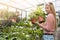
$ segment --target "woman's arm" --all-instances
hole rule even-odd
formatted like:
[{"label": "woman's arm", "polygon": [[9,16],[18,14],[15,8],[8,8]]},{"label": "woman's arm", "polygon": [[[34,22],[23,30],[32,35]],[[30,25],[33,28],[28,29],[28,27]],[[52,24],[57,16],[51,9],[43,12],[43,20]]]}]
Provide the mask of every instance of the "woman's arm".
[{"label": "woman's arm", "polygon": [[39,25],[40,27],[47,31],[52,31],[49,29],[44,25],[36,22],[35,24]]},{"label": "woman's arm", "polygon": [[47,17],[46,22],[45,24],[41,24],[36,22],[36,24],[40,26],[42,28],[47,31],[54,31],[53,27],[54,29],[53,24],[53,16],[49,14]]}]

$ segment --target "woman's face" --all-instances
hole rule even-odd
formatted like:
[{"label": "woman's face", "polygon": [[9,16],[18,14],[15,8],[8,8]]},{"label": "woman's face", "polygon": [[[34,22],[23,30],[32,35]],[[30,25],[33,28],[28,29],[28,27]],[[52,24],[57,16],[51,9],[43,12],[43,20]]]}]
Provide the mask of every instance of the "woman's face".
[{"label": "woman's face", "polygon": [[45,9],[47,13],[50,13],[51,11],[49,5],[46,5]]}]

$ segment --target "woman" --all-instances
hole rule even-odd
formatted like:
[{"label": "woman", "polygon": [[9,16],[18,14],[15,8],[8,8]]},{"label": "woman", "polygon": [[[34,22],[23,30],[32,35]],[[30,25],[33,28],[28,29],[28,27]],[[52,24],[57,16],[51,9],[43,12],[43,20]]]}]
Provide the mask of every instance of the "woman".
[{"label": "woman", "polygon": [[44,29],[44,33],[43,38],[45,40],[54,40],[54,36],[53,36],[56,29],[56,15],[54,7],[52,3],[48,3],[48,5],[47,3],[45,9],[48,15],[47,14],[46,22],[43,24],[41,24],[37,22],[34,23],[37,24],[42,28]]}]

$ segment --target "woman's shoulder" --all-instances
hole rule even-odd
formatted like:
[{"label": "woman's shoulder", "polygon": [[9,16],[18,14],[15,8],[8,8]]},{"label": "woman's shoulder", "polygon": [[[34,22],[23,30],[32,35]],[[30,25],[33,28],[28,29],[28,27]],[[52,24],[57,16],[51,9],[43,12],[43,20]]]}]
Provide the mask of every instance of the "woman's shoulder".
[{"label": "woman's shoulder", "polygon": [[48,14],[48,17],[53,17],[53,14],[49,13],[51,14]]},{"label": "woman's shoulder", "polygon": [[54,19],[54,18],[53,14],[48,14],[47,19]]}]

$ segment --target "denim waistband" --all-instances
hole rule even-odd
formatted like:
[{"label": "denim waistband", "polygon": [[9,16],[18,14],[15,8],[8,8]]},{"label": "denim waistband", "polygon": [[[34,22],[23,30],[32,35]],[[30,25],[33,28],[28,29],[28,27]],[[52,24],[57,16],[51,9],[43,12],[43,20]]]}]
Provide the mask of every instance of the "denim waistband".
[{"label": "denim waistband", "polygon": [[44,35],[54,35],[52,34],[44,33]]}]

